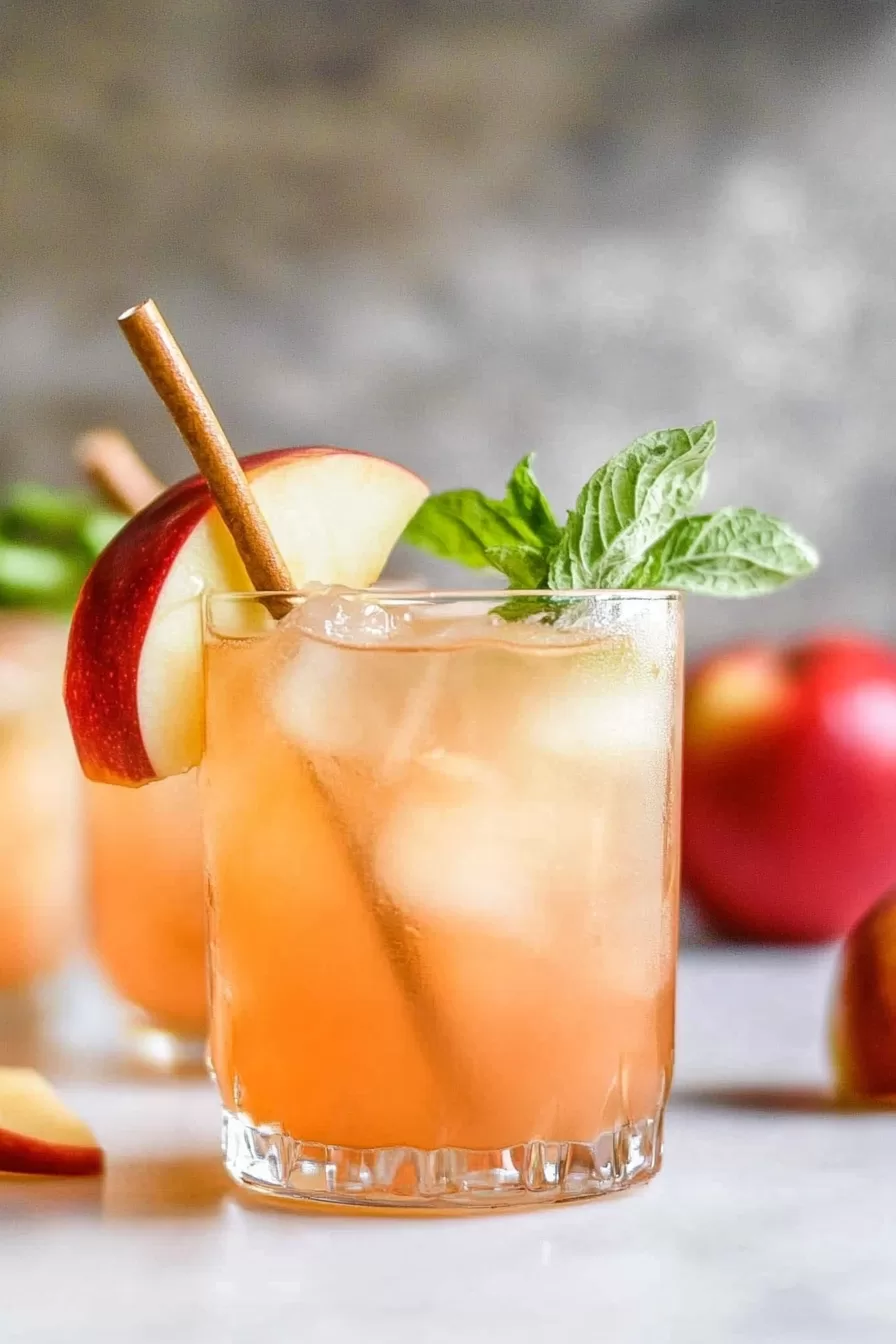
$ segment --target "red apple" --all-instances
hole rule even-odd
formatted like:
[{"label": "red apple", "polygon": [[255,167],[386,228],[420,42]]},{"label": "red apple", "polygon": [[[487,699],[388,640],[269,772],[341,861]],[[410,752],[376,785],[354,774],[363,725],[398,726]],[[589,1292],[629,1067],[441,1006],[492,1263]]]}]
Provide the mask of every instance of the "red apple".
[{"label": "red apple", "polygon": [[44,1078],[33,1070],[22,1068],[0,1068],[0,1172],[41,1175],[96,1175],[103,1171],[103,1154],[90,1130],[80,1119],[67,1109]]},{"label": "red apple", "polygon": [[[170,488],[134,517],[110,542],[88,576],[73,617],[65,680],[66,707],[83,770],[93,780],[134,785],[185,771],[198,763],[201,752],[202,646],[199,594],[205,590],[249,590],[252,586],[203,480],[195,476]],[[406,469],[369,455],[325,447],[274,449],[242,460],[252,488],[298,588],[311,581],[362,587],[376,579],[401,531],[427,495],[426,485]]]},{"label": "red apple", "polygon": [[709,657],[689,675],[686,687],[683,816],[683,874],[685,883],[709,919],[728,933],[770,941],[821,942],[842,936],[896,879],[896,651],[860,635],[823,636],[783,650],[757,644],[728,649]]},{"label": "red apple", "polygon": [[832,1051],[838,1093],[847,1100],[896,1101],[896,893],[891,891],[877,903],[849,933],[843,948],[832,1022]]}]

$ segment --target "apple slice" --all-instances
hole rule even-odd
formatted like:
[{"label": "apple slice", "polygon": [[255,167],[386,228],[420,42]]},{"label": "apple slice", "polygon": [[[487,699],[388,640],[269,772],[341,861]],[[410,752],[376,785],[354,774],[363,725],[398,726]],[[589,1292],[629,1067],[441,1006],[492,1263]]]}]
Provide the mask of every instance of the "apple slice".
[{"label": "apple slice", "polygon": [[24,1068],[0,1068],[0,1172],[41,1175],[97,1175],[103,1171],[103,1153],[89,1128],[64,1105],[47,1081],[35,1070]]},{"label": "apple slice", "polygon": [[[198,763],[201,754],[202,636],[198,595],[203,591],[247,591],[252,586],[203,480],[195,476],[168,489],[126,525],[107,546],[87,578],[73,617],[65,679],[66,705],[82,768],[89,779],[134,786],[185,771]],[[273,450],[241,460],[258,502],[298,588],[315,581],[363,588],[378,577],[394,544],[428,492],[424,482],[403,467],[369,455],[325,446]]]},{"label": "apple slice", "polygon": [[876,1101],[896,1104],[896,891],[890,889],[850,931],[843,945],[832,1014],[831,1047],[838,1094],[846,1101]]}]

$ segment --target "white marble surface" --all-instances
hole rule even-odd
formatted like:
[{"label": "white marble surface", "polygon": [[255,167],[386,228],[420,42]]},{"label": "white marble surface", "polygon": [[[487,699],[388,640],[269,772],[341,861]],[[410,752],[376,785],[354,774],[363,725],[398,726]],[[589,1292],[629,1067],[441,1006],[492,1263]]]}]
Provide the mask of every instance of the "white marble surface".
[{"label": "white marble surface", "polygon": [[[627,1197],[521,1215],[415,1220],[269,1211],[232,1196],[217,1165],[215,1097],[204,1083],[149,1082],[89,1056],[58,1052],[52,1069],[62,1092],[92,1122],[110,1154],[106,1183],[0,1183],[0,1341],[40,1344],[237,1344],[295,1339],[307,1344],[435,1344],[549,1341],[561,1344],[730,1344],[891,1344],[896,1335],[895,1116],[885,1113],[845,1114],[826,1109],[825,1017],[832,970],[830,953],[778,954],[692,949],[684,957],[681,974],[678,1077],[668,1125],[665,1169],[652,1186]],[[66,1012],[62,1030],[74,1039],[97,1008],[89,994]]]}]

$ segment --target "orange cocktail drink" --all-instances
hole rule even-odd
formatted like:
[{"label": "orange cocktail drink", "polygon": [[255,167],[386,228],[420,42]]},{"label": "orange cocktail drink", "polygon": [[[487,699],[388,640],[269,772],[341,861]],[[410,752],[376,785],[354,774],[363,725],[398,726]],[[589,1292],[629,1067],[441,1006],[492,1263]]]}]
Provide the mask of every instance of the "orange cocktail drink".
[{"label": "orange cocktail drink", "polygon": [[202,1060],[207,1026],[207,985],[205,965],[205,901],[197,785],[194,771],[133,790],[100,783],[87,784],[89,910],[93,951],[105,976],[124,1000],[135,1009],[136,1042],[142,1053],[161,1065]]},{"label": "orange cocktail drink", "polygon": [[290,598],[292,611],[277,622],[254,594],[211,596],[206,603],[206,713],[202,800],[210,899],[211,1052],[224,1105],[227,1164],[237,1180],[276,1193],[353,1202],[488,1205],[600,1194],[649,1176],[658,1168],[663,1111],[671,1079],[678,882],[680,602],[667,592],[553,594],[544,619],[509,621],[494,611],[509,594],[417,595],[327,590]]},{"label": "orange cocktail drink", "polygon": [[81,785],[59,694],[59,681],[66,640],[65,626],[57,619],[9,612],[0,616],[0,991],[20,991],[58,969],[76,947],[80,912],[80,823]]}]

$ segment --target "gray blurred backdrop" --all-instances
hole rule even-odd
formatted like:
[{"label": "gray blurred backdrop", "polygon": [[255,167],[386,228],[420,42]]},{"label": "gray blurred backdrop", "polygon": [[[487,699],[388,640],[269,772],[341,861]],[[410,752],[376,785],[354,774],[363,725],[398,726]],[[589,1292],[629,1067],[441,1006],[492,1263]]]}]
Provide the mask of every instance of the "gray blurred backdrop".
[{"label": "gray blurred backdrop", "polygon": [[114,0],[2,0],[0,7],[0,475],[68,481],[71,436],[99,420],[124,427],[163,476],[186,475],[186,456],[115,327],[118,311],[151,294],[169,317],[239,450],[321,439],[393,456],[422,471],[435,487],[474,482],[497,491],[514,460],[536,448],[541,479],[561,508],[603,457],[643,430],[717,417],[721,438],[710,503],[752,503],[783,514],[818,542],[828,563],[816,578],[762,604],[691,603],[692,644],[746,632],[851,624],[896,634],[893,602],[896,386],[896,5],[888,0],[480,0],[379,0],[364,4],[278,0],[162,0],[140,7]]}]

